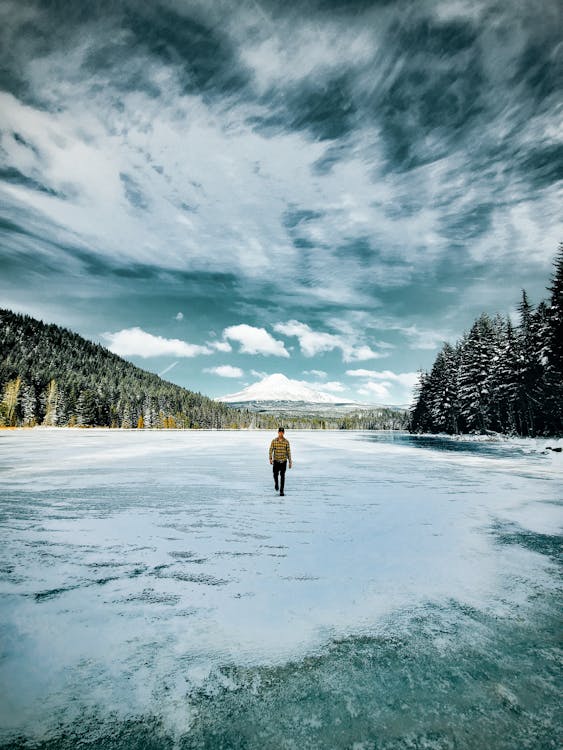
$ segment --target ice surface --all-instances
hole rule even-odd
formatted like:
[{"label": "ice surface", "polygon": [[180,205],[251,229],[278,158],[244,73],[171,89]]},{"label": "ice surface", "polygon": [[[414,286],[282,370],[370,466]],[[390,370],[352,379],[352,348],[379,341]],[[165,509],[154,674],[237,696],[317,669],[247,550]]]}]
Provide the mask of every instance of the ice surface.
[{"label": "ice surface", "polygon": [[287,473],[286,498],[276,496],[267,457],[270,433],[82,430],[29,430],[0,433],[1,613],[2,646],[0,724],[5,745],[43,740],[50,747],[74,747],[79,739],[113,747],[352,747],[354,742],[368,747],[524,747],[539,734],[557,743],[556,708],[560,652],[557,640],[563,458],[536,441],[467,441],[389,433],[289,432],[295,467]]}]

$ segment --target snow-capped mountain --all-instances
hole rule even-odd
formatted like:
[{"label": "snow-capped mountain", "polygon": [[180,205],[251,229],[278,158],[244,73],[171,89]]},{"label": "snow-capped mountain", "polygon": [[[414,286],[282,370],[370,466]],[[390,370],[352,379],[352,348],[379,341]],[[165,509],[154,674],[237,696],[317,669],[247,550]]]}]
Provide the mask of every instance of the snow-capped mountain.
[{"label": "snow-capped mountain", "polygon": [[265,377],[260,381],[251,385],[239,392],[214,399],[226,403],[261,402],[259,401],[279,402],[283,401],[332,404],[349,402],[348,400],[323,392],[313,389],[304,382],[291,379],[280,373],[276,373]]}]

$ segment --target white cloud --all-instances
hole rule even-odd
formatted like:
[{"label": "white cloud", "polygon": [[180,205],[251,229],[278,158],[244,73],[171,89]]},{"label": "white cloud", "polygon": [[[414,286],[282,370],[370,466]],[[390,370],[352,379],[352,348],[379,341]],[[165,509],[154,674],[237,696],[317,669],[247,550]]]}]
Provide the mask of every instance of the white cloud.
[{"label": "white cloud", "polygon": [[338,393],[346,390],[345,386],[338,381],[330,381],[326,382],[323,381],[319,382],[315,382],[308,385],[318,390]]},{"label": "white cloud", "polygon": [[449,338],[447,334],[442,331],[432,330],[422,330],[414,325],[406,327],[396,327],[400,331],[409,339],[410,348],[415,349],[430,350],[438,348]]},{"label": "white cloud", "polygon": [[206,368],[205,367],[204,372],[213,374],[217,375],[221,377],[230,378],[238,378],[243,377],[244,371],[240,368],[229,365],[222,365],[214,367]]},{"label": "white cloud", "polygon": [[301,22],[296,26],[293,22],[277,17],[274,24],[264,26],[270,32],[268,36],[253,44],[246,37],[240,47],[240,54],[243,64],[254,72],[254,83],[259,92],[263,93],[271,87],[278,89],[311,76],[318,80],[346,66],[363,66],[373,57],[377,48],[372,25],[349,24],[345,27],[335,21],[320,23]]},{"label": "white cloud", "polygon": [[224,353],[228,353],[232,351],[232,348],[228,341],[220,341],[214,340],[206,342],[206,345],[216,350]]},{"label": "white cloud", "polygon": [[407,372],[399,373],[389,370],[380,371],[365,369],[346,370],[346,375],[364,379],[357,391],[359,395],[366,397],[374,397],[385,400],[389,403],[401,404],[411,404],[413,396],[413,387],[418,382],[419,374],[415,372]]},{"label": "white cloud", "polygon": [[312,357],[319,353],[333,350],[341,345],[341,340],[339,336],[332,334],[315,332],[308,325],[295,320],[291,320],[286,323],[279,323],[274,326],[274,330],[286,336],[295,336],[298,338],[300,347],[303,354],[308,357]]},{"label": "white cloud", "polygon": [[361,361],[372,359],[386,358],[390,355],[386,352],[377,352],[366,345],[355,347],[347,347],[344,344],[343,351],[343,358],[344,362]]},{"label": "white cloud", "polygon": [[290,356],[284,345],[281,341],[275,339],[263,328],[254,327],[246,324],[239,324],[241,325],[227,327],[223,332],[223,337],[240,343],[240,353],[261,354],[265,356],[271,355],[285,357]]},{"label": "white cloud", "polygon": [[346,375],[353,377],[361,377],[368,378],[377,373],[373,370],[363,369],[354,369],[352,370],[347,370]]},{"label": "white cloud", "polygon": [[350,338],[343,335],[315,331],[307,324],[295,320],[291,320],[284,323],[278,323],[274,325],[274,330],[286,336],[294,336],[298,338],[301,351],[305,357],[312,357],[320,353],[336,350],[341,349],[343,361],[348,362],[380,358],[388,356],[388,354],[374,351],[367,344],[355,345],[350,342]]},{"label": "white cloud", "polygon": [[390,370],[379,371],[364,369],[356,369],[354,370],[347,370],[346,375],[353,377],[360,377],[367,378],[378,381],[385,381],[393,383],[398,383],[406,387],[411,387],[418,381],[419,375],[417,372],[396,373]]},{"label": "white cloud", "polygon": [[178,322],[179,321],[183,320],[184,316],[182,312],[180,311],[176,314],[175,318]]},{"label": "white cloud", "polygon": [[178,339],[169,339],[151,334],[138,327],[134,327],[113,333],[109,332],[102,334],[103,338],[109,342],[108,347],[111,351],[121,356],[138,356],[146,358],[160,356],[196,357],[194,356],[212,354],[211,350],[207,346],[194,345]]},{"label": "white cloud", "polygon": [[310,370],[305,370],[304,369],[303,374],[307,375],[311,375],[318,378],[326,378],[327,376],[327,372],[323,370],[313,369]]},{"label": "white cloud", "polygon": [[385,399],[390,398],[391,395],[389,387],[390,383],[380,382],[368,382],[358,389],[358,394],[365,396],[374,396]]}]

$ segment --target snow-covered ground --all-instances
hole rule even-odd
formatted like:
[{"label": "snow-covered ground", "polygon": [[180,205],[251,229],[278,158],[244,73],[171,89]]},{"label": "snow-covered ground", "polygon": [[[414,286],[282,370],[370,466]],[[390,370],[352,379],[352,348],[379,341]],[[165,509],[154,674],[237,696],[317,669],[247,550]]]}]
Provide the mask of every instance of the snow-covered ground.
[{"label": "snow-covered ground", "polygon": [[561,549],[563,455],[543,450],[558,441],[464,440],[392,433],[288,432],[294,458],[284,499],[275,494],[266,452],[272,435],[262,432],[179,432],[30,430],[0,433],[1,621],[3,653],[0,665],[0,741],[46,739],[55,747],[76,747],[77,738],[105,747],[133,747],[149,734],[157,747],[286,747],[489,747],[526,747],[535,738],[557,738],[558,578],[556,558]]}]

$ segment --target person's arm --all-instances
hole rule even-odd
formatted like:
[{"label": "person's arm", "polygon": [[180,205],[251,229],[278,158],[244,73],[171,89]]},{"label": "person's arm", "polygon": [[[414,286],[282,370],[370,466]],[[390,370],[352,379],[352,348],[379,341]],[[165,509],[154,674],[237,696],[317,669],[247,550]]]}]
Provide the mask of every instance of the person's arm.
[{"label": "person's arm", "polygon": [[292,468],[292,462],[290,444],[288,440],[287,442],[287,454],[289,462],[289,468]]},{"label": "person's arm", "polygon": [[270,464],[273,464],[273,458],[274,444],[272,439],[269,450],[269,460]]}]

